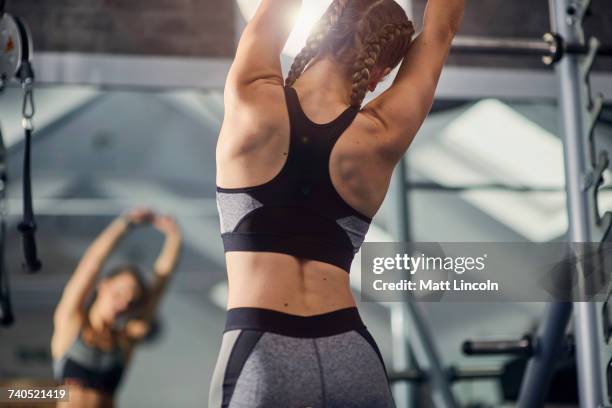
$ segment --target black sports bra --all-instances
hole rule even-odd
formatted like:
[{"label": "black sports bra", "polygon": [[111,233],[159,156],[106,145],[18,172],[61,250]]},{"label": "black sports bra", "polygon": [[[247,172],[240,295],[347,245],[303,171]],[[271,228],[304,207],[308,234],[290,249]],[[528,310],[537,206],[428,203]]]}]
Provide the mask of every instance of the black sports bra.
[{"label": "black sports bra", "polygon": [[53,362],[54,377],[58,382],[63,383],[68,381],[77,383],[88,388],[92,388],[104,393],[112,395],[118,387],[122,379],[125,368],[125,357],[121,349],[117,345],[111,351],[104,351],[89,345],[83,340],[80,332],[74,342],[62,357]]},{"label": "black sports bra", "polygon": [[269,182],[253,187],[229,189],[217,187],[217,202],[221,223],[221,233],[225,251],[273,252],[286,254],[301,258],[320,261],[335,265],[349,272],[352,260],[362,244],[372,219],[355,210],[344,201],[333,186],[329,171],[330,156],[333,148],[339,138],[354,120],[358,112],[357,108],[349,107],[336,119],[326,124],[315,124],[303,112],[295,88],[285,86],[285,95],[288,108],[290,125],[290,145],[286,163],[278,174]]}]

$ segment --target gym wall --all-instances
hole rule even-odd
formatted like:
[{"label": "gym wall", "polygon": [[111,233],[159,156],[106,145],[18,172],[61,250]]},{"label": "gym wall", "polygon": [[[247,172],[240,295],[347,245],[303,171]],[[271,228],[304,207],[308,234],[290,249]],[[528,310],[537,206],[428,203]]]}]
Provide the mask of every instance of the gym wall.
[{"label": "gym wall", "polygon": [[7,11],[24,19],[31,28],[37,51],[70,52],[102,54],[179,56],[184,57],[230,57],[234,54],[235,40],[234,13],[234,1],[203,0],[19,0],[8,2]]}]

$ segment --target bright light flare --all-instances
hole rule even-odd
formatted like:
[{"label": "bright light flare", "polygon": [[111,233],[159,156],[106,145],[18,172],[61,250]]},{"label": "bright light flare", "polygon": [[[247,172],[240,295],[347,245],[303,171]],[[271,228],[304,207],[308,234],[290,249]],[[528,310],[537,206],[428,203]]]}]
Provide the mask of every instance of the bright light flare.
[{"label": "bright light flare", "polygon": [[[302,3],[302,7],[293,18],[293,29],[283,52],[291,57],[295,57],[304,46],[309,33],[313,26],[320,18],[331,3],[331,0],[308,0]],[[252,18],[261,0],[236,0],[243,15],[247,21]]]}]

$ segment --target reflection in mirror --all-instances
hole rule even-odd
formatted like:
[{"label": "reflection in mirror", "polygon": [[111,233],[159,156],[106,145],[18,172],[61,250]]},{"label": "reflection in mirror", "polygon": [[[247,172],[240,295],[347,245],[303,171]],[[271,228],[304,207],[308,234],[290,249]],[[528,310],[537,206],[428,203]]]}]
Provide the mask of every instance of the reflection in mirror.
[{"label": "reflection in mirror", "polygon": [[[70,405],[93,406],[105,405],[117,390],[135,347],[140,342],[149,334],[153,317],[177,262],[181,240],[178,226],[172,218],[156,214],[146,209],[138,209],[129,212],[113,221],[95,240],[86,251],[65,287],[54,313],[54,330],[51,342],[54,375],[57,382],[70,386]],[[109,255],[121,238],[133,228],[149,224],[166,236],[163,247],[153,267],[153,275],[149,284],[137,265],[130,264],[121,265],[104,275],[96,284],[96,279]],[[86,306],[86,299],[94,293],[91,300]]]},{"label": "reflection in mirror", "polygon": [[[218,343],[218,334],[209,327],[222,323],[223,311],[207,294],[223,277],[223,262],[214,195],[214,147],[222,112],[221,97],[217,92],[148,93],[115,91],[104,92],[84,87],[39,88],[36,96],[39,118],[33,144],[33,182],[38,223],[40,257],[45,261],[45,267],[37,276],[21,273],[21,247],[16,225],[20,218],[22,134],[19,126],[20,90],[8,87],[0,99],[11,181],[8,193],[10,211],[7,232],[7,269],[11,282],[16,321],[12,327],[0,330],[0,381],[4,384],[69,384],[72,406],[107,406],[113,401],[119,405],[193,406],[207,398],[206,382],[214,363],[211,350]],[[189,388],[189,392],[171,393],[171,389]]]}]

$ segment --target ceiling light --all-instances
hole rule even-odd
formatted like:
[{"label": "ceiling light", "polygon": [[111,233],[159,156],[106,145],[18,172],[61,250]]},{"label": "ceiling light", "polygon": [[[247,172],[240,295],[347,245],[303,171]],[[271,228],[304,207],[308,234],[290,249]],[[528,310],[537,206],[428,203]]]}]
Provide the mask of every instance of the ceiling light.
[{"label": "ceiling light", "polygon": [[[430,179],[443,185],[458,186],[465,184],[507,183],[512,186],[549,187],[564,187],[563,147],[560,139],[499,100],[487,99],[476,103],[449,123],[440,133],[439,142],[416,146],[410,155],[410,162],[418,172]],[[567,217],[564,192],[541,192],[519,193],[504,191],[467,191],[460,194],[463,199],[528,239],[537,242],[548,241],[561,235],[567,230]]]}]

